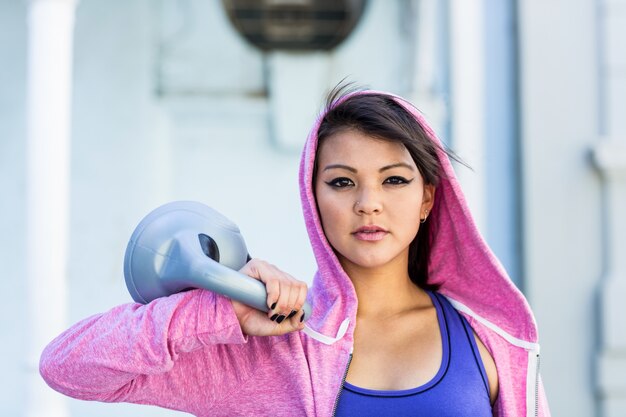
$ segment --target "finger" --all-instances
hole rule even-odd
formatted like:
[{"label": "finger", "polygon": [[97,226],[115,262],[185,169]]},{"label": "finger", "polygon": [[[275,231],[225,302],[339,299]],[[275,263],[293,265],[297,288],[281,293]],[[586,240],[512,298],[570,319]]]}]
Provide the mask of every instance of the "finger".
[{"label": "finger", "polygon": [[291,287],[290,279],[288,275],[273,265],[267,264],[268,272],[273,278],[273,284],[278,286],[278,295],[272,307],[273,313],[271,317],[275,317],[275,321],[280,324],[284,321],[291,311],[290,307]]},{"label": "finger", "polygon": [[279,289],[279,296],[276,302],[276,306],[274,310],[277,315],[279,316],[275,319],[278,324],[282,323],[290,312],[292,310],[288,310],[288,304],[289,298],[290,286],[289,282],[282,280],[278,281]]},{"label": "finger", "polygon": [[244,274],[250,277],[258,280],[259,279],[258,272],[254,266],[255,260],[251,260],[242,267],[239,271],[239,272]]},{"label": "finger", "polygon": [[287,314],[287,318],[293,317],[301,307],[298,306],[298,303],[300,295],[300,282],[289,276],[290,280],[288,283],[289,288],[288,293],[288,299],[285,311]]},{"label": "finger", "polygon": [[299,282],[298,291],[298,298],[294,308],[298,311],[299,311],[303,308],[305,303],[306,303],[306,297],[308,292],[308,288],[307,284],[303,282]]},{"label": "finger", "polygon": [[304,320],[305,314],[304,310],[299,310],[295,315],[290,318],[288,322],[289,322],[290,326],[293,330],[301,330],[303,329],[305,325]]},{"label": "finger", "polygon": [[295,313],[296,314],[289,318],[285,317],[285,319],[277,326],[276,331],[280,333],[280,334],[284,334],[296,331],[302,330],[304,327],[304,323],[300,321],[300,316],[303,315],[301,311]]},{"label": "finger", "polygon": [[291,311],[287,318],[290,319],[298,313],[303,307],[306,301],[306,296],[308,288],[305,282],[298,281],[294,279],[290,291],[290,299]]},{"label": "finger", "polygon": [[266,303],[268,310],[268,317],[272,317],[276,312],[276,308],[280,293],[280,287],[276,268],[272,268],[268,263],[257,259],[252,259],[239,271],[253,278],[260,280],[265,286],[267,294]]},{"label": "finger", "polygon": [[265,286],[267,293],[267,297],[266,301],[268,308],[268,317],[271,317],[275,314],[279,312],[278,307],[278,303],[280,299],[280,282],[276,279],[265,281]]}]

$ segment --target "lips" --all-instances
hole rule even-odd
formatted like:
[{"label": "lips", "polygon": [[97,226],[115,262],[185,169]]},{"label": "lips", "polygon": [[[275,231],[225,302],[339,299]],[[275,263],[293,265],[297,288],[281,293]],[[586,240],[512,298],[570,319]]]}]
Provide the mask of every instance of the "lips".
[{"label": "lips", "polygon": [[364,241],[378,241],[384,238],[389,232],[385,229],[379,226],[373,225],[364,226],[360,227],[351,233],[358,239]]}]

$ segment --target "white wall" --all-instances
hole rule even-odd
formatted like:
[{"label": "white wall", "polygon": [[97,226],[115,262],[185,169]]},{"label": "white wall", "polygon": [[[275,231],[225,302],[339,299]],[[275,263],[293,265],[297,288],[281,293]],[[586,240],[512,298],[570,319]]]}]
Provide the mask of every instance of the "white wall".
[{"label": "white wall", "polygon": [[593,393],[594,381],[594,351],[597,347],[597,287],[602,271],[602,218],[600,181],[588,158],[591,148],[599,138],[599,105],[598,50],[596,0],[563,0],[547,2],[519,2],[520,38],[520,80],[523,175],[524,251],[525,290],[540,325],[540,338],[542,345],[542,373],[554,416],[593,416],[596,412]]},{"label": "white wall", "polygon": [[0,305],[0,357],[5,358],[0,368],[3,376],[0,380],[0,414],[10,416],[18,415],[26,400],[23,375],[25,371],[26,362],[23,353],[26,347],[26,335],[22,330],[25,324],[26,308],[24,304],[26,293],[24,248],[25,244],[25,121],[26,39],[26,16],[24,3],[15,1],[0,1],[0,95],[0,266],[3,272],[0,283],[3,289],[3,296]]}]

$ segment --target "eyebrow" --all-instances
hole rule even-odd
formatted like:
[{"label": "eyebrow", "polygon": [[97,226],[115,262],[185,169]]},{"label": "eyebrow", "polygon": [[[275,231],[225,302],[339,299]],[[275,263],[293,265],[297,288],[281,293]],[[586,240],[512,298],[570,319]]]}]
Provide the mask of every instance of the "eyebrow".
[{"label": "eyebrow", "polygon": [[[383,172],[387,170],[395,168],[402,167],[406,168],[414,172],[413,166],[402,162],[393,164],[384,166],[378,170],[379,172]],[[325,167],[323,171],[334,169],[343,169],[355,173],[359,172],[354,168],[346,165],[340,164],[332,164]]]}]

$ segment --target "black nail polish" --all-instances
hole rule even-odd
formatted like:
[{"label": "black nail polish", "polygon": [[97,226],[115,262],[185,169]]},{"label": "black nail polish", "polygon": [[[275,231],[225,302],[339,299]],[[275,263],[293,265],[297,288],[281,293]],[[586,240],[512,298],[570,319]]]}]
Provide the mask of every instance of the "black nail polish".
[{"label": "black nail polish", "polygon": [[289,319],[293,317],[297,312],[296,310],[292,310],[292,311],[287,317],[287,319]]},{"label": "black nail polish", "polygon": [[277,304],[276,302],[272,304],[270,308],[272,310],[274,310],[276,308]]},{"label": "black nail polish", "polygon": [[304,320],[305,314],[304,311],[301,317],[300,322],[303,322]]},{"label": "black nail polish", "polygon": [[276,321],[276,320],[279,316],[278,314],[274,314],[270,319],[272,321]]},{"label": "black nail polish", "polygon": [[283,322],[286,316],[284,315],[280,315],[276,320],[276,322],[280,324],[281,322],[282,324],[282,320]]}]

